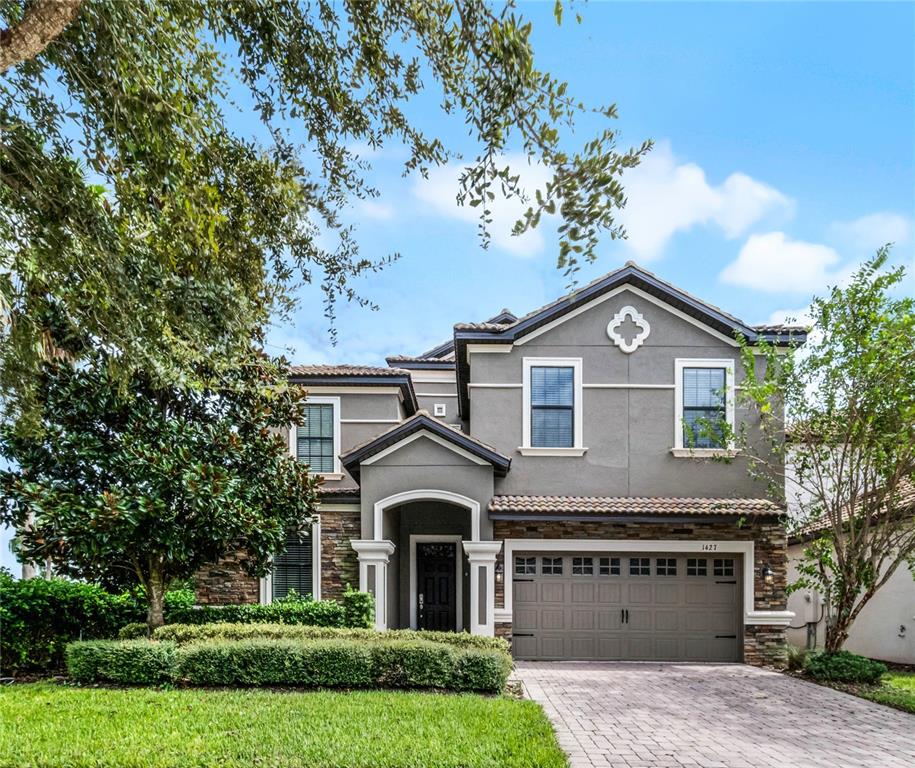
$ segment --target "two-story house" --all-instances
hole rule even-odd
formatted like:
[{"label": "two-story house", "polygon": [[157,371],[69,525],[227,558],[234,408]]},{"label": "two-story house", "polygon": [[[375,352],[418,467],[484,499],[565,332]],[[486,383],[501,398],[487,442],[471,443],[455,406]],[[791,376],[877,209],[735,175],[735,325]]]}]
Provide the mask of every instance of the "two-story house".
[{"label": "two-story house", "polygon": [[453,338],[423,355],[388,358],[389,368],[346,366],[295,366],[292,376],[309,391],[307,423],[289,432],[290,450],[324,477],[319,515],[308,542],[293,541],[265,580],[245,578],[231,558],[199,574],[197,591],[201,602],[271,601],[293,589],[319,597],[338,597],[348,584],[375,594],[377,628],[412,627],[501,635],[512,639],[514,656],[524,659],[620,659],[776,662],[784,655],[786,624],[786,538],[780,508],[764,498],[764,487],[750,478],[743,460],[713,461],[730,449],[696,424],[724,420],[733,425],[753,420],[734,398],[742,377],[737,336],[783,346],[804,341],[803,328],[750,326],[630,263],[569,295],[519,318],[506,311],[485,322],[455,324]]}]

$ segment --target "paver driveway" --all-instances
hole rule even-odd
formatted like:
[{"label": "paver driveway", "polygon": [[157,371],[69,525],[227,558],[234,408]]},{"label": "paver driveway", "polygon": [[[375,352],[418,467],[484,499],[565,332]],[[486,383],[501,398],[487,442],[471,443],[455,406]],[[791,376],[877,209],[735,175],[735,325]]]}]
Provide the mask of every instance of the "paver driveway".
[{"label": "paver driveway", "polygon": [[915,764],[915,716],[771,671],[740,665],[557,662],[551,663],[518,662],[517,674],[531,698],[541,703],[555,727],[560,744],[570,756],[573,768],[616,766],[730,768],[913,768]]}]

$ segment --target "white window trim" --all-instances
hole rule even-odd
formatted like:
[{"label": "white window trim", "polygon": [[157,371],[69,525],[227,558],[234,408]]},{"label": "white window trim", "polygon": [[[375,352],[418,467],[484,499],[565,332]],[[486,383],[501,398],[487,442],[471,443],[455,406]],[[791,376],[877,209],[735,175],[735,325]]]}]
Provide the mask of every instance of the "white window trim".
[{"label": "white window trim", "polygon": [[735,386],[734,371],[735,365],[733,359],[677,358],[675,362],[675,403],[674,440],[671,452],[675,457],[698,458],[735,454],[733,442],[723,448],[691,448],[683,445],[683,369],[690,368],[726,369],[726,388],[725,418],[731,429],[735,429]]},{"label": "white window trim", "polygon": [[[523,442],[518,451],[525,456],[581,456],[588,450],[583,444],[583,399],[582,358],[523,357],[523,402],[522,406]],[[532,367],[573,367],[573,421],[574,445],[570,447],[535,447],[531,445],[531,371]]]},{"label": "white window trim", "polygon": [[[313,560],[312,569],[313,588],[312,595],[314,600],[321,600],[321,529],[320,516],[316,516],[312,524],[310,534],[312,538],[312,556]],[[266,576],[259,579],[259,600],[261,604],[270,604],[272,600],[272,568]]]},{"label": "white window trim", "polygon": [[[334,468],[332,472],[313,473],[327,480],[339,480],[344,477],[340,458],[341,448],[341,398],[337,396],[325,396],[308,396],[305,404],[328,404],[333,406],[333,446]],[[297,432],[296,425],[290,425],[288,444],[290,452],[294,458],[297,458]]]},{"label": "white window trim", "polygon": [[744,625],[788,625],[795,614],[791,611],[755,610],[755,547],[753,541],[691,540],[648,540],[626,539],[621,540],[529,539],[504,539],[504,608],[496,610],[495,621],[512,621],[513,603],[513,569],[507,565],[513,564],[515,552],[542,552],[633,553],[637,552],[666,553],[694,553],[711,558],[733,554],[742,554],[742,575],[743,621]]},{"label": "white window trim", "polygon": [[456,608],[455,631],[459,632],[463,631],[463,598],[462,585],[463,581],[462,564],[464,554],[461,545],[463,537],[459,534],[411,534],[409,538],[410,555],[409,572],[410,600],[410,625],[413,630],[418,629],[417,603],[417,546],[417,542],[444,543],[455,543],[456,557]]}]

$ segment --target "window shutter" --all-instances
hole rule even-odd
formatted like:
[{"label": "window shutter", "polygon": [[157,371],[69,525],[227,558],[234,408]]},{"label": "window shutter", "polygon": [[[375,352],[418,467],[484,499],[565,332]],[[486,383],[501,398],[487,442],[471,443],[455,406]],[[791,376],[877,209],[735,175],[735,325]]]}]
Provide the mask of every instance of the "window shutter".
[{"label": "window shutter", "polygon": [[303,597],[313,595],[313,547],[312,536],[310,532],[292,535],[287,539],[285,551],[274,559],[274,565],[272,577],[272,599],[276,600],[287,596],[290,591],[294,590],[298,595]]}]

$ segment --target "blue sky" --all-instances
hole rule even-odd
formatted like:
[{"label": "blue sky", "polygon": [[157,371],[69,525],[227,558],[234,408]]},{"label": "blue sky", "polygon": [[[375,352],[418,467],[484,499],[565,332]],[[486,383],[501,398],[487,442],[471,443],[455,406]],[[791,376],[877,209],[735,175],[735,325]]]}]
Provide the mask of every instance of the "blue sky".
[{"label": "blue sky", "polygon": [[[623,215],[631,240],[601,244],[598,262],[581,270],[583,282],[633,259],[687,290],[753,323],[799,314],[814,293],[839,280],[884,241],[897,241],[896,257],[912,265],[915,206],[915,5],[900,3],[723,4],[592,3],[574,7],[558,29],[552,17],[552,3],[520,4],[520,12],[533,22],[537,65],[569,81],[569,91],[589,104],[618,103],[621,144],[634,146],[649,136],[657,145],[642,167],[624,179],[630,203]],[[392,147],[367,155],[381,198],[351,210],[364,254],[377,257],[397,250],[402,259],[384,272],[359,281],[360,290],[380,305],[379,311],[341,306],[338,347],[330,346],[317,288],[304,288],[294,322],[275,328],[269,337],[273,353],[291,348],[294,362],[382,363],[386,354],[420,352],[450,336],[453,322],[484,319],[504,307],[521,314],[565,293],[566,279],[555,268],[556,238],[550,227],[519,240],[508,235],[517,208],[498,206],[491,249],[481,250],[473,212],[455,205],[457,166],[433,172],[431,182],[400,178],[403,151]],[[429,98],[415,112],[420,123],[472,156],[461,122],[441,116]],[[587,140],[597,128],[596,121],[584,126],[568,145]],[[533,183],[543,175],[536,169],[520,168]]]}]

